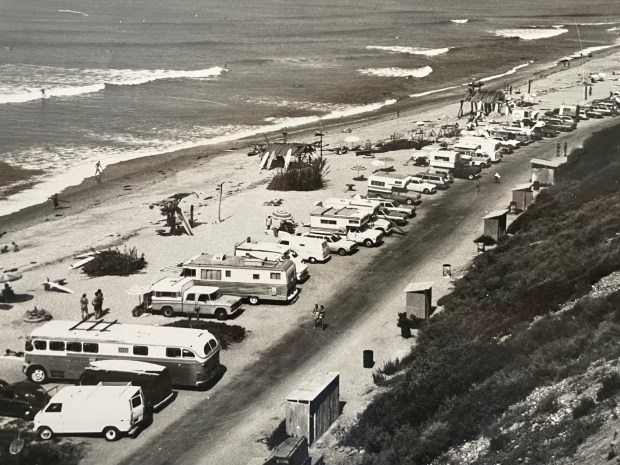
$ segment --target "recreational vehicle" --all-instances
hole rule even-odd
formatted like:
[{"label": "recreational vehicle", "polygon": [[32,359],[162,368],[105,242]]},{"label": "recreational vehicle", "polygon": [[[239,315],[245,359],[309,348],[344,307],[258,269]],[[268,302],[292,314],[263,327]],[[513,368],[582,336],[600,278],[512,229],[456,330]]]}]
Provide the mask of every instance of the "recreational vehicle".
[{"label": "recreational vehicle", "polygon": [[468,136],[461,139],[461,143],[469,144],[478,146],[476,151],[485,155],[489,157],[491,162],[494,163],[499,162],[502,158],[502,154],[504,150],[502,146],[501,142],[495,139],[473,136]]},{"label": "recreational vehicle", "polygon": [[368,180],[368,189],[381,188],[394,188],[405,189],[409,191],[420,192],[426,194],[436,193],[435,186],[424,182],[418,179],[412,179],[412,177],[408,175],[401,175],[390,173],[377,173],[370,176]]},{"label": "recreational vehicle", "polygon": [[392,225],[391,221],[386,220],[379,211],[381,206],[378,201],[364,198],[360,196],[355,196],[352,198],[330,198],[325,201],[314,204],[318,206],[322,205],[335,207],[348,206],[371,212],[370,220],[368,224],[374,228],[380,230],[386,235],[390,234],[392,231]]},{"label": "recreational vehicle", "polygon": [[255,305],[262,300],[278,301],[291,303],[298,297],[299,291],[296,286],[297,282],[295,264],[289,259],[275,261],[245,257],[237,257],[224,254],[220,255],[198,254],[182,264],[182,276],[191,277],[201,284],[219,287],[223,293],[247,297],[250,304]]},{"label": "recreational vehicle", "polygon": [[430,157],[430,166],[436,168],[454,168],[462,163],[462,153],[475,153],[476,147],[472,146],[470,151],[468,146],[466,151],[465,148],[461,148],[466,152],[460,150],[455,147],[455,151],[445,151],[439,150],[431,152]]},{"label": "recreational vehicle", "polygon": [[202,386],[220,374],[221,368],[219,359],[220,347],[216,339],[206,330],[146,325],[121,324],[116,321],[108,322],[101,320],[70,321],[52,320],[33,330],[26,342],[23,370],[31,382],[42,384],[51,379],[78,379],[92,360],[136,360],[154,363],[169,369],[173,384],[184,386]]},{"label": "recreational vehicle", "polygon": [[[377,217],[376,214],[379,204],[371,206],[364,204],[366,206],[350,205],[341,203],[335,204],[325,205],[320,201],[311,213],[311,228],[323,228],[329,225],[335,229],[348,229],[354,226],[364,226],[378,230],[386,235],[391,233],[392,229],[392,224],[388,221]],[[369,201],[362,200],[364,203]]]},{"label": "recreational vehicle", "polygon": [[234,255],[238,257],[246,257],[277,261],[278,260],[290,259],[295,265],[297,281],[302,282],[306,281],[310,276],[308,265],[303,262],[302,257],[294,251],[287,245],[281,243],[263,242],[252,241],[249,237],[245,240],[234,244]]},{"label": "recreational vehicle", "polygon": [[329,207],[321,206],[314,209],[310,215],[311,225],[311,231],[324,232],[330,232],[344,236],[351,240],[369,247],[379,244],[383,236],[383,232],[368,227],[370,220],[370,212],[348,207]]}]

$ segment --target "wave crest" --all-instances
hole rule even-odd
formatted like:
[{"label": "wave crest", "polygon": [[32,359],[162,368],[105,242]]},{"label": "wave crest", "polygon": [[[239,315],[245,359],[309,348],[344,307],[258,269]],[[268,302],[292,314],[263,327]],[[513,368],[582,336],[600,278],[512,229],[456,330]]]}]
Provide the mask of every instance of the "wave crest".
[{"label": "wave crest", "polygon": [[544,39],[554,37],[568,32],[568,29],[556,27],[552,28],[538,28],[516,29],[501,29],[494,31],[494,34],[501,37],[512,38],[518,38],[526,41]]},{"label": "wave crest", "polygon": [[452,19],[451,22],[458,24],[464,24],[468,22],[470,20],[468,19]]},{"label": "wave crest", "polygon": [[422,78],[432,73],[433,69],[429,66],[418,68],[412,69],[396,68],[398,67],[383,68],[372,68],[362,69],[358,70],[361,74],[375,76],[388,77],[409,77]]},{"label": "wave crest", "polygon": [[414,55],[435,56],[447,53],[451,49],[450,47],[442,48],[432,49],[417,47],[393,46],[378,46],[368,45],[365,49],[373,49],[391,52],[396,53],[405,53]]}]

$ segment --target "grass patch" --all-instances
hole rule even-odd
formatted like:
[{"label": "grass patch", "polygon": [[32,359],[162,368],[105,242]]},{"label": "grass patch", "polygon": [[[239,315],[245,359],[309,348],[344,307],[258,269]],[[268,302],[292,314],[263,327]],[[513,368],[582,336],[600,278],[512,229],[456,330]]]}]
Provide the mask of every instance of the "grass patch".
[{"label": "grass patch", "polygon": [[228,349],[232,344],[242,342],[248,333],[244,327],[237,325],[231,325],[223,323],[201,320],[192,320],[182,319],[164,325],[162,326],[173,327],[200,329],[209,331],[216,339],[220,344],[222,350]]}]

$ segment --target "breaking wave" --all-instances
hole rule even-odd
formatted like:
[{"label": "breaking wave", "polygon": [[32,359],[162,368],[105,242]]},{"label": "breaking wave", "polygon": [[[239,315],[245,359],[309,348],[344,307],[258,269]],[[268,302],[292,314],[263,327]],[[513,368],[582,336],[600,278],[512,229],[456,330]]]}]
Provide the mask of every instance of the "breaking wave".
[{"label": "breaking wave", "polygon": [[466,19],[452,19],[451,22],[458,24],[464,24],[468,22],[470,20]]},{"label": "breaking wave", "polygon": [[108,85],[123,86],[139,85],[158,80],[175,79],[201,79],[217,77],[225,71],[221,66],[198,70],[140,70],[118,69],[66,69],[25,65],[2,65],[0,69],[0,73],[3,77],[3,81],[0,85],[0,104],[13,103],[21,103],[36,100],[42,98],[42,90],[45,89],[45,98],[64,97],[100,92]]},{"label": "breaking wave", "polygon": [[494,31],[494,34],[501,37],[512,38],[518,38],[526,41],[544,39],[560,35],[568,32],[568,29],[556,27],[547,29],[543,28],[512,29],[501,29]]},{"label": "breaking wave", "polygon": [[380,50],[397,53],[405,53],[414,55],[435,56],[447,53],[451,48],[442,48],[432,49],[416,47],[392,46],[378,46],[368,45],[365,49],[373,49]]},{"label": "breaking wave", "polygon": [[88,17],[88,13],[72,10],[64,9],[60,9],[57,11],[61,13],[66,13],[77,14]]},{"label": "breaking wave", "polygon": [[361,74],[374,76],[389,77],[409,77],[422,78],[432,73],[433,69],[429,66],[418,68],[412,69],[396,68],[398,67],[383,68],[374,68],[362,69],[358,70]]}]

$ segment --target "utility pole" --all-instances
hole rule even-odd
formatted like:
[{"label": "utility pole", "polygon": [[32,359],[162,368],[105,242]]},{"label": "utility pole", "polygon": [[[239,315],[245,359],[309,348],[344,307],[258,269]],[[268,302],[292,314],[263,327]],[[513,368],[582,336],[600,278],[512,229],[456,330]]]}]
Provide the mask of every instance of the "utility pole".
[{"label": "utility pole", "polygon": [[224,181],[218,184],[217,185],[216,191],[217,189],[219,192],[218,212],[218,221],[221,222],[221,205],[223,189],[223,184],[226,182]]}]

